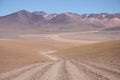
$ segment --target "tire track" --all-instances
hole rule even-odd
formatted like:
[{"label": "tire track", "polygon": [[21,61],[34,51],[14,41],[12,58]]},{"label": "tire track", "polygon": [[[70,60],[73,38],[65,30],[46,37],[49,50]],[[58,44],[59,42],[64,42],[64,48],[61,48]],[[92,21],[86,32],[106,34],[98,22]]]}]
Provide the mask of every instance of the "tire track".
[{"label": "tire track", "polygon": [[[48,65],[52,64],[52,62],[47,62],[43,63],[39,63],[39,64],[28,67],[27,66],[24,70],[24,68],[17,70],[13,71],[12,73],[10,72],[6,73],[8,74],[6,75],[7,74],[1,75],[0,80],[21,80],[22,79],[23,80],[28,76],[38,69],[43,68]],[[7,76],[4,76],[5,75]]]},{"label": "tire track", "polygon": [[95,72],[91,70],[90,70],[84,66],[79,64],[78,62],[74,61],[72,61],[73,63],[74,64],[81,70],[86,73],[87,76],[89,76],[89,80],[110,80],[108,78],[102,75]]},{"label": "tire track", "polygon": [[28,78],[39,70],[41,70],[45,68],[45,67],[50,65],[54,63],[49,62],[51,63],[47,63],[46,65],[46,63],[33,69],[32,70],[25,73],[21,75],[16,78],[12,79],[15,80],[24,80],[28,79]]},{"label": "tire track", "polygon": [[101,64],[95,64],[91,62],[87,62],[71,60],[57,60],[59,61],[54,61],[41,63],[35,64],[12,71],[5,73],[0,75],[0,80],[120,80],[120,78],[119,73],[114,71],[115,70],[108,68],[109,69],[105,69],[108,67],[98,66]]},{"label": "tire track", "polygon": [[90,80],[89,76],[85,75],[87,74],[81,70],[75,65],[70,61],[67,61],[67,70],[69,74],[70,75],[69,80]]},{"label": "tire track", "polygon": [[25,80],[39,80],[48,70],[54,66],[54,64],[58,63],[57,62],[53,62],[55,63],[49,65],[45,67],[43,68],[45,69],[41,69],[36,72],[33,74],[27,79]]},{"label": "tire track", "polygon": [[[96,66],[94,65],[81,62],[75,62],[75,63],[80,65],[81,66],[85,68],[85,70],[89,70],[88,71],[96,74],[100,76],[101,77],[102,77],[106,80],[120,80],[119,76],[120,78],[120,75],[115,73],[111,70],[105,69],[106,68],[97,67],[100,65]],[[99,77],[98,76],[98,78],[99,78]]]},{"label": "tire track", "polygon": [[120,75],[120,70],[119,70],[115,68],[110,67],[110,66],[111,65],[107,66],[100,64],[92,62],[84,62],[87,64],[100,69],[108,71],[108,72]]},{"label": "tire track", "polygon": [[63,61],[59,61],[55,64],[46,72],[38,79],[34,79],[37,80],[65,80],[62,74],[59,73],[62,71],[62,66],[64,62]]},{"label": "tire track", "polygon": [[63,61],[63,64],[61,66],[60,75],[59,80],[69,80],[70,75],[68,74],[66,61]]},{"label": "tire track", "polygon": [[18,69],[16,69],[12,71],[4,73],[0,75],[0,80],[4,80],[9,79],[10,80],[15,77],[20,76],[18,75],[22,74],[27,71],[40,65],[42,64],[34,64],[29,66],[28,66]]}]

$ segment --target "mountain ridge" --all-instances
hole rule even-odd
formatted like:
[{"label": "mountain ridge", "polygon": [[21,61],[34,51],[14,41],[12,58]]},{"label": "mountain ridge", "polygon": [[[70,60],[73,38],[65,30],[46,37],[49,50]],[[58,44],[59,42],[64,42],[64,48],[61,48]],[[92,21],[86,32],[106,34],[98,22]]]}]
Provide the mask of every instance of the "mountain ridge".
[{"label": "mountain ridge", "polygon": [[120,26],[120,13],[110,14],[106,13],[94,14],[80,14],[68,12],[57,14],[58,13],[49,14],[45,12],[41,11],[30,12],[25,10],[20,10],[20,11],[4,16],[0,17],[0,29],[4,31],[1,32],[6,32],[8,30],[9,32],[9,28],[13,33],[14,29],[18,30],[23,29],[21,30],[30,29],[33,31],[34,28],[35,32],[37,30],[45,32],[62,32],[60,31],[65,32],[71,32],[72,30],[76,32],[77,31],[92,30],[104,28],[107,29],[105,28],[109,28],[113,29],[112,28]]}]

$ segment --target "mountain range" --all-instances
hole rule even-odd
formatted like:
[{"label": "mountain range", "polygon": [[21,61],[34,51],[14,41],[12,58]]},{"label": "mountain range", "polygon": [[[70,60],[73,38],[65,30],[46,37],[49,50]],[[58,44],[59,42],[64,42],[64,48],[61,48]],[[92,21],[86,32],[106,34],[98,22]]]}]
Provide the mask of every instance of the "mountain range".
[{"label": "mountain range", "polygon": [[56,31],[56,32],[60,30],[61,31],[65,31],[63,32],[70,31],[81,31],[95,29],[99,29],[104,28],[108,30],[110,30],[107,28],[115,28],[120,29],[119,26],[120,28],[120,13],[110,14],[106,13],[94,14],[78,14],[69,12],[57,14],[57,13],[52,14],[48,14],[45,12],[41,11],[29,12],[25,10],[21,10],[19,11],[5,16],[1,16],[0,19],[0,29],[3,30],[7,28],[14,29],[38,29],[42,31],[44,31],[44,30],[49,32],[49,31],[53,32],[51,31]]}]

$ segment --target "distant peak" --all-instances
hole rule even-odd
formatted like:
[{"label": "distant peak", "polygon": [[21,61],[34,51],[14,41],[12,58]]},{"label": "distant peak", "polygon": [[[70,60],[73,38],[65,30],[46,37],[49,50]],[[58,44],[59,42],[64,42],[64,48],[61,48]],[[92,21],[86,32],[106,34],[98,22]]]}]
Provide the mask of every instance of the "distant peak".
[{"label": "distant peak", "polygon": [[30,11],[24,10],[20,10],[17,12],[28,12]]},{"label": "distant peak", "polygon": [[32,12],[32,13],[43,16],[47,15],[47,13],[43,11],[34,11],[36,12]]},{"label": "distant peak", "polygon": [[17,12],[18,14],[29,13],[31,13],[29,11],[25,10],[21,10]]}]

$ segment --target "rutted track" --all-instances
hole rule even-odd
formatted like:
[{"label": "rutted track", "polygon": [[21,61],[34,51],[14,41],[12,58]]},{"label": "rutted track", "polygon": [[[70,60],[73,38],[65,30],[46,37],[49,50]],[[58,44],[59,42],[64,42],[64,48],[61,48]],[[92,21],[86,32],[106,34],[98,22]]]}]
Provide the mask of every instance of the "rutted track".
[{"label": "rutted track", "polygon": [[94,64],[86,62],[78,61],[62,60],[57,60],[59,61],[54,61],[41,63],[35,64],[15,70],[5,73],[1,74],[0,76],[0,80],[120,80],[120,75],[119,70],[117,71],[113,70],[115,69],[108,68],[101,66],[99,65],[101,64]]},{"label": "rutted track", "polygon": [[20,69],[14,70],[0,75],[0,80],[22,80],[20,79],[25,80],[25,78],[27,78],[33,74],[37,71],[41,69],[44,69],[45,67],[50,65],[54,63],[52,62],[46,62],[44,63],[34,64],[30,66],[24,67]]}]

